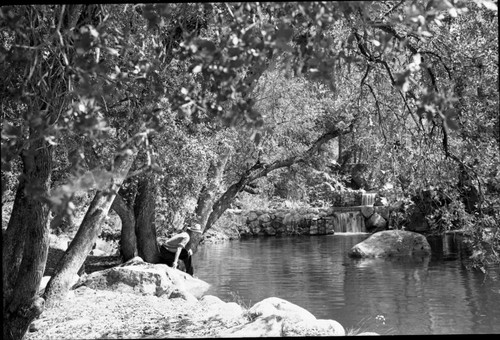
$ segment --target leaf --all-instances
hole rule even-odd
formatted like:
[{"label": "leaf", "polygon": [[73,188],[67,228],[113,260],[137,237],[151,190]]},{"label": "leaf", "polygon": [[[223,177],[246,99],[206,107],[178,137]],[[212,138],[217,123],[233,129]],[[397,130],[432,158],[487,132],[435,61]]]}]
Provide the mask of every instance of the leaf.
[{"label": "leaf", "polygon": [[201,72],[202,70],[202,65],[197,65],[193,68],[192,73],[194,73],[195,74]]},{"label": "leaf", "polygon": [[[110,47],[104,47],[104,48],[109,54],[114,56],[118,56],[119,54],[118,50]],[[114,67],[117,68],[117,66]],[[118,69],[119,71],[119,68]]]},{"label": "leaf", "polygon": [[481,5],[482,5],[486,8],[493,11],[498,11],[498,8],[496,3],[492,1],[486,0],[482,1],[481,0]]}]

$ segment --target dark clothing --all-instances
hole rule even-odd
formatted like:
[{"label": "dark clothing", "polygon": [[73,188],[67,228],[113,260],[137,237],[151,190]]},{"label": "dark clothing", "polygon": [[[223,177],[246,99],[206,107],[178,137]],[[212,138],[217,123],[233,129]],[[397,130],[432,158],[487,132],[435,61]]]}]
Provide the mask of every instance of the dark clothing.
[{"label": "dark clothing", "polygon": [[[179,260],[182,260],[186,269],[186,273],[187,273],[193,277],[194,269],[192,265],[192,258],[188,253],[188,251],[184,248],[183,247],[179,256]],[[160,245],[160,251],[161,261],[159,262],[166,264],[170,266],[173,266],[173,262],[175,259],[175,252],[172,252],[167,249],[163,244],[161,247]]]}]

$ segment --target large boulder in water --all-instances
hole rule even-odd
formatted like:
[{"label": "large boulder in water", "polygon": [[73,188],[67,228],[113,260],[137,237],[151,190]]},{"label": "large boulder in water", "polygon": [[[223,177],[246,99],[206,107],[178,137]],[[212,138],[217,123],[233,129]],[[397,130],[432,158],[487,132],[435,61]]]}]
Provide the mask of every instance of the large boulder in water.
[{"label": "large boulder in water", "polygon": [[380,257],[403,256],[410,256],[414,255],[423,256],[431,255],[431,248],[425,236],[414,232],[394,230],[389,230],[387,231],[382,231],[374,234],[362,242],[355,245],[349,252],[349,256],[354,257]]},{"label": "large boulder in water", "polygon": [[345,335],[345,330],[341,324],[334,320],[318,320],[313,314],[301,307],[282,299],[275,297],[271,297],[258,302],[246,312],[252,321],[248,323],[231,328],[219,334],[222,337],[238,337],[303,336],[330,336]]},{"label": "large boulder in water", "polygon": [[174,269],[165,264],[152,264],[144,262],[140,257],[136,257],[120,266],[94,272],[81,278],[75,287],[86,286],[93,289],[110,290],[121,292],[160,296],[165,295],[172,297],[181,297],[188,300],[190,297],[201,298],[208,290],[210,285],[205,282],[177,269]]}]

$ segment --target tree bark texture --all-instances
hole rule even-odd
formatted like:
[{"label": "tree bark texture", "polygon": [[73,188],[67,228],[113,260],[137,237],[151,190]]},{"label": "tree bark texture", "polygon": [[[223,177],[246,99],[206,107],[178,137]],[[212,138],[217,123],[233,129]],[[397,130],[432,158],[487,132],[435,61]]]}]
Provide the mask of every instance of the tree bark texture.
[{"label": "tree bark texture", "polygon": [[135,228],[137,239],[138,255],[145,261],[151,263],[158,263],[160,259],[160,254],[157,240],[155,220],[155,205],[157,194],[157,189],[156,176],[153,174],[149,174],[140,179],[138,186],[138,192],[135,201],[134,209],[136,225]]},{"label": "tree bark texture", "polygon": [[[50,180],[52,169],[52,148],[42,139],[38,139],[22,157],[23,163],[23,172],[16,195],[13,210],[3,242],[3,272],[4,294],[3,310],[4,320],[4,339],[22,339],[32,321],[42,313],[44,305],[44,301],[38,297],[38,290],[45,268],[47,257],[49,241],[49,207],[45,199],[48,197],[50,189]],[[25,193],[27,188],[29,193]]]},{"label": "tree bark texture", "polygon": [[120,186],[127,174],[135,158],[136,152],[132,155],[122,156],[116,157],[114,167],[115,173],[107,188],[107,192],[103,191],[98,191],[93,199],[75,236],[65,253],[58,264],[54,274],[48,283],[44,295],[47,305],[51,306],[55,304],[69,291],[72,278],[83,264],[99,234],[102,222],[107,215]]},{"label": "tree bark texture", "polygon": [[133,211],[126,203],[122,197],[118,194],[117,194],[112,204],[111,209],[113,209],[121,219],[122,226],[120,242],[120,251],[124,262],[125,262],[138,255],[137,242],[135,231],[135,217]]},{"label": "tree bark texture", "polygon": [[200,193],[195,211],[195,213],[198,219],[198,223],[202,226],[202,230],[207,222],[209,215],[212,211],[214,200],[215,194],[216,194],[221,182],[223,173],[228,160],[230,155],[229,150],[224,150],[222,154],[216,161],[211,163],[207,172],[207,184],[203,188]]},{"label": "tree bark texture", "polygon": [[[132,258],[138,255],[137,242],[135,231],[135,225],[136,223],[133,209],[127,205],[127,204],[120,194],[120,192],[118,192],[110,208],[115,211],[121,220],[122,228],[120,242],[120,251],[123,257],[123,261],[127,261]],[[93,149],[92,144],[88,139],[84,144],[85,160],[86,158],[88,167],[92,169],[95,168],[102,167],[99,157]]]}]

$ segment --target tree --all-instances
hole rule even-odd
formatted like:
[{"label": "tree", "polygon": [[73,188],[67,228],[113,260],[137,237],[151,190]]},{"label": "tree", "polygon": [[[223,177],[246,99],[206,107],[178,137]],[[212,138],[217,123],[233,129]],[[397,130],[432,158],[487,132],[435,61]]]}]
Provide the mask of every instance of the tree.
[{"label": "tree", "polygon": [[[350,138],[342,138],[342,149],[356,151],[355,159],[376,163],[375,181],[395,180],[414,171],[418,176],[403,179],[408,195],[438,182],[456,197],[467,198],[472,180],[481,198],[477,207],[482,228],[468,228],[482,242],[486,221],[498,216],[494,208],[498,174],[493,174],[499,141],[491,122],[497,120],[498,88],[479,86],[498,77],[496,46],[496,4],[485,0],[473,3],[421,1],[409,3],[398,1],[369,2],[257,3],[113,5],[60,5],[1,7],[1,56],[4,81],[2,85],[2,176],[17,162],[22,165],[13,211],[4,240],[3,264],[5,336],[9,338],[22,338],[30,322],[42,312],[42,302],[36,295],[46,261],[49,210],[71,214],[74,189],[94,190],[103,182],[96,196],[87,217],[48,289],[48,296],[60,296],[67,287],[67,278],[82,262],[100,228],[86,223],[94,219],[98,222],[112,206],[123,220],[123,251],[126,258],[138,254],[157,262],[155,213],[164,207],[155,207],[156,198],[169,192],[170,218],[195,212],[194,220],[206,222],[204,228],[209,229],[237,194],[272,172],[292,165],[312,163],[311,155],[318,154],[319,146],[350,131]],[[295,99],[265,101],[265,81],[283,70],[294,94],[310,87],[318,102],[309,100],[311,110],[294,110],[285,108]],[[54,161],[59,162],[61,155],[54,156],[54,148],[64,149],[65,140],[79,141],[73,150],[64,150],[70,166],[62,170],[68,183],[51,188]],[[97,164],[87,168],[85,160],[87,142],[97,154]],[[453,186],[461,171],[452,171],[459,163],[465,173],[460,190]],[[373,144],[367,146],[359,131],[368,131]],[[466,74],[475,80],[475,95],[471,84],[464,83]],[[484,54],[468,55],[468,49],[485,49]],[[459,38],[449,32],[450,27],[460,31]],[[453,95],[472,99],[455,102]],[[285,120],[302,123],[300,129]],[[473,158],[482,151],[485,159]],[[112,170],[114,159],[120,171]]]}]

